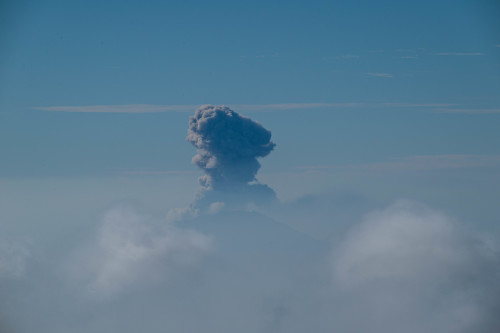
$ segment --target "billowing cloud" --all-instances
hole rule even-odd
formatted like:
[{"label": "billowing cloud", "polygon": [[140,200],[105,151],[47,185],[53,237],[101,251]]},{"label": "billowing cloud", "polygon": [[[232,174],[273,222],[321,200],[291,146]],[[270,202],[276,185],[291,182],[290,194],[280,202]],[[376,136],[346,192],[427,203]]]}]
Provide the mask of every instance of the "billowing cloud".
[{"label": "billowing cloud", "polygon": [[[443,213],[414,202],[399,201],[387,208],[372,212],[359,221],[350,218],[346,226],[337,229],[333,246],[308,237],[278,221],[261,214],[238,211],[221,211],[222,203],[213,203],[213,212],[173,224],[144,215],[124,205],[109,210],[92,233],[95,237],[82,252],[54,266],[54,258],[40,256],[20,279],[0,279],[0,315],[14,325],[12,331],[0,327],[1,332],[133,332],[249,332],[297,333],[301,332],[446,333],[497,333],[499,325],[498,314],[500,296],[498,249],[494,244],[463,232],[456,221]],[[316,203],[310,208],[319,210],[334,223],[341,223],[350,213],[333,215],[331,211],[349,207],[365,211],[367,207],[359,199],[328,196],[323,199],[335,208]],[[71,253],[82,242],[61,242],[58,252]],[[308,202],[296,202],[297,209],[301,211]],[[61,274],[69,263],[71,275]],[[309,220],[319,218],[319,213],[309,216]]]},{"label": "billowing cloud", "polygon": [[83,281],[91,294],[101,296],[108,296],[138,282],[150,282],[159,276],[168,276],[170,270],[176,271],[181,267],[197,262],[200,257],[212,249],[212,241],[210,237],[194,230],[180,229],[171,224],[167,224],[139,214],[131,208],[124,206],[118,206],[107,212],[98,231],[97,238],[86,250],[79,253],[78,265],[71,268],[73,276]]},{"label": "billowing cloud", "polygon": [[345,301],[345,313],[365,313],[364,319],[348,323],[358,331],[387,332],[495,332],[500,326],[500,320],[493,314],[500,304],[499,266],[498,255],[493,248],[480,240],[464,234],[452,219],[423,205],[408,201],[398,201],[385,210],[372,213],[345,238],[334,254],[333,268],[337,292]]},{"label": "billowing cloud", "polygon": [[246,117],[242,116],[225,106],[213,106],[207,105],[199,108],[194,115],[190,117],[187,140],[193,144],[198,150],[198,154],[193,158],[193,162],[207,174],[203,179],[203,186],[217,188],[224,187],[236,183],[241,183],[245,184],[255,180],[255,176],[260,166],[256,158],[267,156],[273,149],[275,144],[271,142],[271,133],[258,123]]},{"label": "billowing cloud", "polygon": [[271,140],[271,132],[258,123],[247,117],[241,115],[225,106],[216,106],[206,105],[201,107],[190,117],[187,140],[198,149],[198,153],[193,157],[193,161],[205,174],[199,181],[205,190],[219,193],[230,192],[234,195],[248,199],[258,192],[259,196],[274,197],[274,192],[267,186],[256,183],[256,175],[261,166],[257,159],[267,156],[274,149],[275,145]]}]

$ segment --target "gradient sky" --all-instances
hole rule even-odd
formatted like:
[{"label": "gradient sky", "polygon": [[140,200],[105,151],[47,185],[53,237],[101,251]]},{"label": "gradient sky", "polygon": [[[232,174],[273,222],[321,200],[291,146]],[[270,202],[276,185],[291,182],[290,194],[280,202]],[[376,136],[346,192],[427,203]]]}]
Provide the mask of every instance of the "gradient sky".
[{"label": "gradient sky", "polygon": [[[224,1],[4,1],[2,5],[2,25],[0,63],[0,127],[2,160],[1,175],[7,177],[113,174],[119,169],[189,170],[190,147],[183,143],[188,114],[201,104],[226,104],[243,113],[249,113],[241,105],[258,105],[258,114],[251,115],[272,129],[279,148],[266,165],[279,168],[312,165],[341,165],[374,162],[415,155],[469,154],[492,155],[499,154],[500,133],[497,129],[500,110],[500,27],[495,18],[499,7],[488,1],[358,1],[346,2],[324,1],[262,2]],[[136,104],[180,106],[183,113],[170,112],[147,114],[97,114],[44,111],[66,106],[120,105],[133,112],[149,111],[140,107],[125,107]],[[295,111],[292,105],[277,110],[265,104],[305,104]],[[337,106],[312,107],[311,103],[342,104]],[[305,155],[296,159],[297,150]],[[350,106],[341,103],[360,103]]]},{"label": "gradient sky", "polygon": [[[273,2],[249,1],[3,1],[0,64],[0,177],[9,183],[24,179],[74,179],[130,177],[136,182],[185,177],[191,186],[186,198],[195,190],[198,171],[190,162],[195,150],[185,141],[188,116],[201,104],[224,104],[259,121],[272,131],[277,148],[264,162],[259,178],[269,180],[282,198],[296,198],[306,193],[328,190],[340,183],[349,188],[360,182],[359,171],[373,179],[380,179],[379,173],[443,171],[455,186],[474,185],[477,191],[493,191],[498,179],[500,148],[500,27],[496,18],[500,8],[494,1],[392,1],[277,1]],[[437,183],[426,176],[409,184],[412,189],[423,182]],[[418,196],[414,189],[387,196]],[[380,192],[384,186],[362,185],[371,191]],[[462,193],[471,193],[470,188],[463,188]],[[486,171],[493,175],[483,179]]]}]

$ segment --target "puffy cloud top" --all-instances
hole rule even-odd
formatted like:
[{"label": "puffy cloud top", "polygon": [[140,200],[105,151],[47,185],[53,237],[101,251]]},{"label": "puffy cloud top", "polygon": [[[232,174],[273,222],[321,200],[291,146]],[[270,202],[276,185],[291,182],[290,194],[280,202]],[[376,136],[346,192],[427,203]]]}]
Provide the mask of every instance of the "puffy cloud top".
[{"label": "puffy cloud top", "polygon": [[271,140],[271,132],[258,123],[247,117],[241,115],[225,106],[204,105],[197,110],[194,115],[190,117],[187,141],[191,142],[198,150],[198,154],[193,157],[193,162],[205,172],[206,176],[202,178],[201,182],[204,187],[209,188],[219,189],[236,184],[246,184],[255,180],[255,176],[260,167],[257,158],[266,156],[274,149],[275,145]]}]

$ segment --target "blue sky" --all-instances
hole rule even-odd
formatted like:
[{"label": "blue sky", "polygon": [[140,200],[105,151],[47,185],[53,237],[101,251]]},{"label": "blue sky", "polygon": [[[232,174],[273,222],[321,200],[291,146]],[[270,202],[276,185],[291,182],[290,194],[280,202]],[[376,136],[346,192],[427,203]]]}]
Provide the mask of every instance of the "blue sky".
[{"label": "blue sky", "polygon": [[[188,117],[201,104],[224,104],[260,122],[272,131],[276,150],[262,161],[263,168],[257,176],[271,184],[282,198],[291,199],[310,193],[344,187],[358,189],[366,177],[378,183],[361,187],[379,197],[384,184],[401,185],[394,173],[406,173],[407,186],[400,192],[387,194],[388,198],[403,196],[415,197],[417,185],[435,177],[427,192],[433,192],[439,183],[445,191],[452,185],[464,188],[453,196],[471,192],[465,179],[491,173],[490,181],[478,180],[472,182],[478,190],[493,191],[498,181],[500,102],[500,32],[495,16],[499,6],[489,1],[424,1],[416,2],[382,1],[337,2],[333,1],[294,2],[186,1],[147,2],[79,1],[3,2],[2,50],[0,58],[0,151],[3,157],[0,172],[3,181],[15,185],[17,180],[109,179],[135,183],[186,180],[185,198],[196,191],[196,178],[200,173],[190,161],[196,151],[185,140]],[[458,175],[452,180],[434,175],[440,172]]]},{"label": "blue sky", "polygon": [[[147,2],[79,1],[3,2],[2,51],[0,57],[0,150],[3,157],[0,172],[2,180],[12,182],[25,179],[89,179],[100,178],[137,180],[195,178],[199,172],[191,162],[194,150],[185,140],[188,116],[201,104],[224,104],[259,121],[272,131],[277,147],[265,160],[258,177],[269,180],[283,198],[299,197],[306,193],[329,190],[338,186],[354,187],[361,177],[348,175],[356,172],[378,180],[380,173],[408,172],[413,175],[450,170],[475,178],[492,171],[494,182],[477,181],[485,191],[498,181],[500,94],[500,31],[495,16],[499,6],[489,1],[422,1],[416,2],[380,1],[337,2],[333,1],[294,2],[186,1]],[[287,177],[303,183],[293,188]],[[186,191],[186,196],[197,190],[195,186]],[[411,184],[406,194],[414,196]]]},{"label": "blue sky", "polygon": [[[254,117],[271,127],[283,157],[268,160],[269,166],[292,166],[381,162],[389,158],[420,155],[461,154],[498,154],[499,135],[497,130],[500,102],[500,38],[494,16],[497,7],[492,3],[467,1],[373,2],[259,2],[97,2],[17,1],[4,3],[0,85],[1,137],[4,160],[0,173],[8,177],[108,174],[116,169],[184,170],[189,167],[189,145],[182,144],[187,116],[200,104],[225,104],[237,109],[239,105],[258,105]],[[118,105],[124,107],[136,104],[179,106],[183,113],[170,112],[145,114],[67,113],[41,110],[64,106]],[[304,150],[306,163],[289,156],[298,149]],[[341,104],[333,107],[308,105],[313,103]],[[288,104],[279,111],[267,104]],[[131,106],[127,110],[142,112],[144,108]],[[357,103],[357,106],[341,106],[345,103]],[[293,104],[305,104],[294,111]]]}]

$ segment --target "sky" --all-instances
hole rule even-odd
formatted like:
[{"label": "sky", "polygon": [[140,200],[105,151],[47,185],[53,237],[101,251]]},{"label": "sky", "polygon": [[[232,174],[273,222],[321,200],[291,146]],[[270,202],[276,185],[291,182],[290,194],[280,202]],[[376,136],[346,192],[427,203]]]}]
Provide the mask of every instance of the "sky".
[{"label": "sky", "polygon": [[[497,277],[499,269],[500,154],[500,4],[490,0],[382,1],[6,1],[0,3],[0,292],[0,332],[25,333],[36,327],[48,332],[65,332],[70,327],[86,332],[134,330],[133,322],[144,323],[143,332],[156,332],[168,326],[173,332],[233,332],[235,327],[244,332],[289,332],[314,327],[317,332],[336,330],[358,332],[370,327],[381,332],[422,332],[494,332],[499,324],[491,315],[500,305],[485,294],[498,295],[500,285],[486,276]],[[303,247],[303,266],[288,263]],[[269,245],[270,238],[282,239],[283,249]],[[143,318],[126,302],[147,310]],[[443,255],[433,258],[421,245]],[[455,328],[447,324],[462,317]],[[378,313],[372,304],[384,304]],[[244,300],[235,304],[232,294]],[[224,324],[225,315],[235,318]],[[360,312],[364,320],[353,320]]]}]

